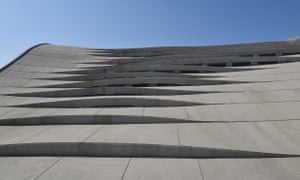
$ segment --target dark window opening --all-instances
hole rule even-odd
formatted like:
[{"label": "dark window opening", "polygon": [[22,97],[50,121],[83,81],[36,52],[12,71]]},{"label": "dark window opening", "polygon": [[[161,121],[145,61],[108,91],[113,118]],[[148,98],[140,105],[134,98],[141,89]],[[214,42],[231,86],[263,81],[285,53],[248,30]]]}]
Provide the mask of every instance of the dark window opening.
[{"label": "dark window opening", "polygon": [[293,52],[289,53],[282,53],[282,55],[295,55],[300,54],[300,52]]},{"label": "dark window opening", "polygon": [[291,63],[296,61],[289,60],[286,60],[278,62],[279,63]]},{"label": "dark window opening", "polygon": [[183,73],[199,73],[199,71],[197,70],[181,70],[178,72]]},{"label": "dark window opening", "polygon": [[263,54],[259,54],[259,56],[276,56],[276,53],[265,53]]},{"label": "dark window opening", "polygon": [[159,72],[172,73],[175,71],[171,70],[154,70],[154,72]]},{"label": "dark window opening", "polygon": [[132,84],[132,87],[150,87],[150,84],[146,83],[140,83],[136,84]]},{"label": "dark window opening", "polygon": [[251,64],[251,62],[234,62],[233,61],[232,66],[250,66]]},{"label": "dark window opening", "polygon": [[265,65],[272,64],[276,64],[279,62],[277,61],[261,61],[256,63],[259,65]]},{"label": "dark window opening", "polygon": [[222,67],[225,67],[226,65],[226,63],[209,63],[208,66]]}]

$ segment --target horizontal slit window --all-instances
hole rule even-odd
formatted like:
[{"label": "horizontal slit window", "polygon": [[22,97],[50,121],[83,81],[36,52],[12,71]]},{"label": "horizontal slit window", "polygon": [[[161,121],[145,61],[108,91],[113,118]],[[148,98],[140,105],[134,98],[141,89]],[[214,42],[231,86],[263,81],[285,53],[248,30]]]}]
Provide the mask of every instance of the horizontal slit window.
[{"label": "horizontal slit window", "polygon": [[171,70],[154,70],[154,72],[160,72],[173,73],[175,71]]},{"label": "horizontal slit window", "polygon": [[182,84],[178,84],[164,83],[158,83],[157,86],[177,86]]},{"label": "horizontal slit window", "polygon": [[107,87],[123,87],[127,85],[125,84],[116,84],[112,85],[107,85]]},{"label": "horizontal slit window", "polygon": [[258,65],[265,65],[272,64],[276,64],[279,62],[275,61],[260,61],[262,62],[257,62]]},{"label": "horizontal slit window", "polygon": [[263,54],[259,54],[259,56],[276,56],[276,53],[265,53]]},{"label": "horizontal slit window", "polygon": [[234,62],[233,61],[232,66],[250,66],[251,64],[251,62]]},{"label": "horizontal slit window", "polygon": [[199,71],[195,70],[181,70],[180,73],[199,73]]},{"label": "horizontal slit window", "polygon": [[295,55],[300,54],[300,52],[293,52],[289,53],[282,53],[282,55]]},{"label": "horizontal slit window", "polygon": [[140,83],[138,84],[132,84],[132,87],[149,87],[150,85],[151,84],[144,83]]},{"label": "horizontal slit window", "polygon": [[226,63],[209,63],[208,66],[212,66],[221,67],[225,67],[226,65]]}]

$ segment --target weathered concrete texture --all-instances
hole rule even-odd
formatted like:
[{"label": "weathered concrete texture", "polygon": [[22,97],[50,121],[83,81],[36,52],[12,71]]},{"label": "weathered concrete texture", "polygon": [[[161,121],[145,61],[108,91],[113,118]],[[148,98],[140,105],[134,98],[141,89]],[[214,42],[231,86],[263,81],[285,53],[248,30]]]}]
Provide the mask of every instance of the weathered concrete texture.
[{"label": "weathered concrete texture", "polygon": [[87,179],[93,180],[96,179],[105,179],[118,180],[122,178],[123,174],[126,169],[129,159],[127,158],[118,159],[116,158],[62,158],[57,164],[42,175],[38,179],[42,180],[43,179],[49,180],[66,179],[80,180]]},{"label": "weathered concrete texture", "polygon": [[201,47],[174,47],[115,49],[97,49],[73,47],[44,44],[31,48],[10,64],[0,71],[0,156],[0,179],[300,179],[300,137],[300,53],[299,38],[287,41]]},{"label": "weathered concrete texture", "polygon": [[247,179],[263,180],[267,179],[274,180],[288,179],[295,180],[300,178],[299,158],[287,159],[288,158],[278,159],[169,159],[147,158],[109,158],[63,157],[0,157],[0,167],[1,173],[0,178],[4,180],[35,179],[104,179],[122,179],[155,179],[186,179],[190,180],[197,179],[199,180],[204,179],[217,180],[228,179],[232,180]]},{"label": "weathered concrete texture", "polygon": [[204,179],[217,180],[229,179],[234,180],[244,179],[263,180],[275,180],[288,179],[295,180],[300,178],[299,173],[300,168],[299,167],[299,158],[295,159],[246,159],[248,160],[240,159],[217,159],[203,160],[199,160],[200,165],[202,169]]},{"label": "weathered concrete texture", "polygon": [[1,157],[0,160],[0,169],[1,173],[0,175],[0,179],[7,180],[15,180],[24,179],[29,180],[34,179],[38,177],[45,171],[56,163],[60,158],[56,157]]},{"label": "weathered concrete texture", "polygon": [[128,180],[135,179],[147,180],[148,179],[155,179],[178,180],[185,179],[194,180],[202,180],[201,173],[199,167],[199,165],[196,160],[186,159],[178,159],[180,160],[174,159],[132,159],[125,174],[124,179]]}]

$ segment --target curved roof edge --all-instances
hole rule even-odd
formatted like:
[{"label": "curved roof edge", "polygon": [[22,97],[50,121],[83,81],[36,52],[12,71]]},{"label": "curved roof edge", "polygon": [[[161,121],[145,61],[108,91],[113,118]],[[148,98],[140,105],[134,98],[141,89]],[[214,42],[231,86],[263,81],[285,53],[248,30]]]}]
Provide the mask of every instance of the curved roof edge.
[{"label": "curved roof edge", "polygon": [[49,45],[49,43],[41,43],[37,44],[29,48],[22,53],[13,60],[6,65],[1,68],[0,69],[0,73],[2,72],[7,68],[16,62],[28,53],[35,48],[36,48],[43,45]]},{"label": "curved roof edge", "polygon": [[296,36],[296,37],[291,38],[286,41],[295,41],[300,40],[300,36]]}]

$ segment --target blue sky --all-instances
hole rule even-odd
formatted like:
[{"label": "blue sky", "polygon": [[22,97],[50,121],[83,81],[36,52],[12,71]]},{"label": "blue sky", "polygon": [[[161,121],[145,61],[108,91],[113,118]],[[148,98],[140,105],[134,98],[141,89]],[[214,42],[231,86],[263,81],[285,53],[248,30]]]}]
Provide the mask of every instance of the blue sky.
[{"label": "blue sky", "polygon": [[195,46],[240,43],[262,41],[285,40],[300,35],[300,25],[299,21],[300,15],[300,0],[294,0],[195,0],[90,0],[0,0],[0,67],[6,64],[28,48],[38,43],[46,42],[56,44],[88,47],[111,48],[161,46]]}]

